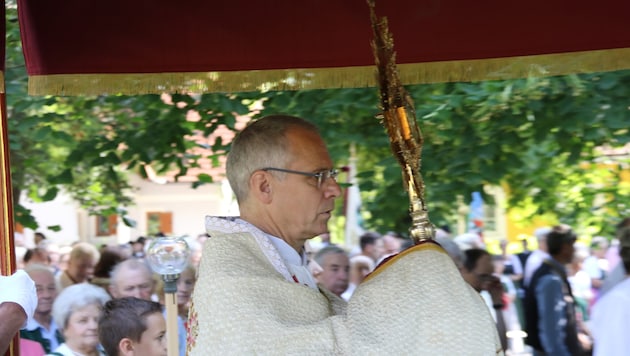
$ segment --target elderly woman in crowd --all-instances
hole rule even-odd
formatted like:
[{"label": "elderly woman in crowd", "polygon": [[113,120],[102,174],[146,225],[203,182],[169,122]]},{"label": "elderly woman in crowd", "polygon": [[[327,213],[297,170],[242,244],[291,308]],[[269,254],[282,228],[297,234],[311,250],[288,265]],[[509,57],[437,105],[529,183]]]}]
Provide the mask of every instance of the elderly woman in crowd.
[{"label": "elderly woman in crowd", "polygon": [[107,292],[102,288],[86,283],[80,283],[65,288],[58,296],[53,305],[53,319],[58,326],[65,340],[51,355],[74,356],[98,356],[104,354],[99,350],[98,327],[98,323],[103,306],[110,298]]}]

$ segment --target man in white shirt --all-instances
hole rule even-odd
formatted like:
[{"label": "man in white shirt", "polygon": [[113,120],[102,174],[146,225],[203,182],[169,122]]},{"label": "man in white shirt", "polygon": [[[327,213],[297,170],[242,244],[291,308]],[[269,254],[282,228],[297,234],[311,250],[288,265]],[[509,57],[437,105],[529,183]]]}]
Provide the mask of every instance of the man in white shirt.
[{"label": "man in white shirt", "polygon": [[[598,300],[592,309],[590,325],[592,334],[594,338],[594,356],[622,356],[630,355],[630,339],[628,339],[628,330],[630,330],[630,278],[630,274],[626,274],[626,278],[618,284]],[[630,227],[624,227],[618,231],[617,236],[620,242],[620,252],[621,262],[624,266],[626,271],[630,271]]]},{"label": "man in white shirt", "polygon": [[37,305],[33,317],[28,320],[26,327],[20,331],[20,335],[21,339],[30,340],[40,343],[44,351],[49,353],[56,349],[63,342],[63,338],[52,316],[52,307],[58,293],[57,286],[54,275],[51,269],[43,265],[31,264],[26,267],[25,271],[34,282],[36,288],[38,300]]}]

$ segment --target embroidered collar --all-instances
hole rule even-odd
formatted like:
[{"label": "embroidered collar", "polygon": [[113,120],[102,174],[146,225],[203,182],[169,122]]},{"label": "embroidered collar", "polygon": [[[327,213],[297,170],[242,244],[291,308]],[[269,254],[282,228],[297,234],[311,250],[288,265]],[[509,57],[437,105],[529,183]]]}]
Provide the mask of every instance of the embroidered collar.
[{"label": "embroidered collar", "polygon": [[279,238],[266,233],[250,223],[238,217],[220,217],[206,216],[206,229],[210,237],[215,232],[230,233],[247,232],[253,235],[263,252],[270,262],[279,273],[283,275],[285,280],[307,285],[312,288],[317,288],[316,284],[308,271],[307,264],[307,257],[303,250],[300,254],[283,240]]}]

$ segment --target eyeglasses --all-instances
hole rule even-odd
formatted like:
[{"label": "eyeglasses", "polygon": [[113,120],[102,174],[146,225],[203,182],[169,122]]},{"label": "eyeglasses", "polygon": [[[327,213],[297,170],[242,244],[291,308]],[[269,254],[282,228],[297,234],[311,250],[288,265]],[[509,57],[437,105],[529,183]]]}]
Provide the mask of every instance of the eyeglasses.
[{"label": "eyeglasses", "polygon": [[317,188],[320,189],[323,185],[326,180],[330,178],[336,181],[338,174],[338,170],[334,169],[323,170],[316,173],[291,170],[279,168],[269,167],[260,169],[263,171],[275,171],[293,174],[297,174],[310,177],[313,177],[317,179]]}]

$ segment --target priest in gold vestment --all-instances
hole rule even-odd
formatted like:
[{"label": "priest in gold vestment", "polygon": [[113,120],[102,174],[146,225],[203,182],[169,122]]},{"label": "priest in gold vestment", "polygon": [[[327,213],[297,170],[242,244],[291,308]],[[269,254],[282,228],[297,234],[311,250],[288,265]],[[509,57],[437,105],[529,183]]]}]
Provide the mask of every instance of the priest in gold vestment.
[{"label": "priest in gold vestment", "polygon": [[206,217],[206,227],[210,237],[205,244],[189,318],[188,355],[380,355],[384,354],[445,355],[496,355],[502,352],[494,322],[481,297],[463,279],[451,259],[439,245],[430,241],[419,244],[385,261],[357,287],[349,303],[317,285],[309,271],[303,246],[307,240],[327,231],[327,223],[341,190],[335,179],[337,174],[325,145],[316,127],[304,119],[276,114],[255,121],[242,131],[233,142],[227,163],[227,177],[239,203],[240,218]]}]

